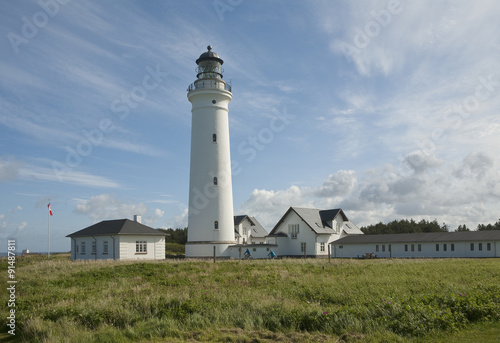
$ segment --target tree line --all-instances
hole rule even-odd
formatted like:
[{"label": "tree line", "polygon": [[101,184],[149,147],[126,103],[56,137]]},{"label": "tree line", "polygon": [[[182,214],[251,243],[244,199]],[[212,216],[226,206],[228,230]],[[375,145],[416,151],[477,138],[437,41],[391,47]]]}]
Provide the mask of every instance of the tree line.
[{"label": "tree line", "polygon": [[183,228],[184,229],[178,228],[174,229],[170,228],[166,229],[158,229],[158,230],[168,234],[168,235],[170,235],[165,237],[165,242],[168,243],[176,243],[185,245],[187,241],[187,227]]},{"label": "tree line", "polygon": [[[444,223],[440,226],[437,220],[429,221],[423,219],[418,222],[412,219],[404,219],[400,220],[395,220],[385,224],[381,222],[363,227],[360,228],[364,234],[386,234],[409,233],[434,232],[449,232],[450,230],[449,226]],[[500,230],[500,219],[494,224],[480,224],[476,227],[478,231],[487,230]],[[457,227],[456,231],[472,231],[464,224]]]}]

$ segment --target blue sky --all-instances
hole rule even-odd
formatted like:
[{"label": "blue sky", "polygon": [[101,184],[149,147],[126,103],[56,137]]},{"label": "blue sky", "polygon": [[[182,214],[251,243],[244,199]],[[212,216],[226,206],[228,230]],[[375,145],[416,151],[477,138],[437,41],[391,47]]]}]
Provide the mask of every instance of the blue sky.
[{"label": "blue sky", "polygon": [[405,218],[433,220],[448,224],[452,230],[462,223],[474,229],[478,224],[498,221],[500,202],[499,142],[500,124],[500,3],[493,1],[250,1],[246,0],[184,1],[0,1],[0,221],[1,239],[15,238],[18,250],[47,251],[47,202],[52,203],[51,251],[69,251],[69,239],[64,236],[101,220],[143,216],[143,222],[153,227],[185,227],[187,223],[191,107],[186,97],[186,87],[196,79],[195,61],[210,43],[224,61],[224,77],[233,84],[233,100],[230,105],[230,131],[235,214],[253,214],[269,232],[289,206],[340,208],[359,226]]}]

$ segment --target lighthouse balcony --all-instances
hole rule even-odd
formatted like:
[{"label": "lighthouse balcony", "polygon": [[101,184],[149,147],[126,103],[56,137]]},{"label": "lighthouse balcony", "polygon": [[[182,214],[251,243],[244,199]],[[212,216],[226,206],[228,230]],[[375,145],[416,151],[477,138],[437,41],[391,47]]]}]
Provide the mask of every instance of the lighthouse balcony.
[{"label": "lighthouse balcony", "polygon": [[201,79],[203,80],[198,80],[191,84],[187,89],[188,92],[199,89],[217,89],[229,91],[231,92],[231,85],[225,82],[225,81],[213,79]]}]

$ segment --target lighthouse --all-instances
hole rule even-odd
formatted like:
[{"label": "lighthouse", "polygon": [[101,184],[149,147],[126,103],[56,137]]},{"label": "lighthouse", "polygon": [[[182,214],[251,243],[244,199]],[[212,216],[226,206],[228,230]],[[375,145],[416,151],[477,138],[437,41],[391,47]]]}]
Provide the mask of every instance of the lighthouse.
[{"label": "lighthouse", "polygon": [[191,142],[189,198],[187,241],[185,251],[187,257],[211,257],[215,253],[219,257],[229,257],[229,246],[235,243],[230,151],[228,115],[228,106],[232,98],[231,87],[223,79],[222,59],[208,45],[207,50],[196,60],[197,68],[197,80],[188,87],[187,99],[192,103],[192,119]]}]

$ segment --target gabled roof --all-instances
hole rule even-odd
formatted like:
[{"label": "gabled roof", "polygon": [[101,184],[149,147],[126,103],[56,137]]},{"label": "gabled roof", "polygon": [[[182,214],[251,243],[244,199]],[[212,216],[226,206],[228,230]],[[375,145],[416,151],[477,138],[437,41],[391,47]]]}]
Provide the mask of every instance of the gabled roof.
[{"label": "gabled roof", "polygon": [[[236,226],[240,224],[244,221],[243,220],[247,218],[251,224],[251,236],[254,237],[263,237],[267,236],[267,232],[262,226],[256,219],[257,218],[246,215],[237,215],[239,216],[234,216],[234,225]],[[235,229],[235,233],[239,235],[239,234]]]},{"label": "gabled roof", "polygon": [[500,230],[493,230],[489,231],[475,231],[453,232],[441,232],[419,233],[393,234],[362,235],[348,236],[335,241],[331,244],[337,245],[348,244],[399,243],[415,243],[438,242],[483,241],[500,241]]},{"label": "gabled roof", "polygon": [[252,218],[247,215],[236,215],[238,216],[234,216],[234,224],[235,226],[240,224],[245,218],[248,218],[251,223],[251,225],[255,225],[251,219]]},{"label": "gabled roof", "polygon": [[139,235],[162,236],[167,236],[168,234],[131,220],[127,219],[121,219],[117,220],[112,220],[102,221],[81,230],[68,235],[66,237],[100,236],[105,235]]},{"label": "gabled roof", "polygon": [[337,209],[323,210],[308,208],[290,207],[274,227],[269,235],[271,236],[277,235],[276,230],[277,232],[278,228],[291,211],[293,211],[317,234],[335,234],[336,230],[330,226],[333,219],[339,215],[340,215],[345,223],[349,221],[342,209]]}]

